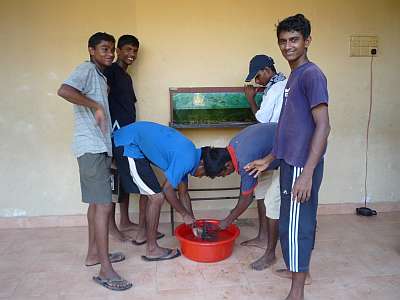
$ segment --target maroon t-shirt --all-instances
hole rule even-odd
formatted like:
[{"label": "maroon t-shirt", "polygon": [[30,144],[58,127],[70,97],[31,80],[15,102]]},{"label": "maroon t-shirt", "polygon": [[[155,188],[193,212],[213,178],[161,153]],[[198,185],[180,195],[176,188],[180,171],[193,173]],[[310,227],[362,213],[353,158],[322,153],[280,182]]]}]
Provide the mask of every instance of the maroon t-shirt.
[{"label": "maroon t-shirt", "polygon": [[293,166],[300,167],[304,167],[309,155],[309,150],[312,138],[315,128],[315,123],[311,112],[313,108],[320,104],[328,104],[328,100],[327,79],[321,70],[311,61],[300,66],[291,72],[284,93],[283,104],[275,138],[274,146],[272,152],[278,159],[283,159],[287,163]]}]

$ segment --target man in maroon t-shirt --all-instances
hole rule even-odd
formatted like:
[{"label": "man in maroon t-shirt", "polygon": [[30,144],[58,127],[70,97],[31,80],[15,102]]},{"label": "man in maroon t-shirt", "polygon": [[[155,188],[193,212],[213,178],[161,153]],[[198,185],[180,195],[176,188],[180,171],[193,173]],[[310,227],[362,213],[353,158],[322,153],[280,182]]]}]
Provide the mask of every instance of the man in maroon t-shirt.
[{"label": "man in maroon t-shirt", "polygon": [[314,247],[319,188],[322,180],[323,170],[323,156],[326,150],[328,137],[330,130],[328,110],[328,95],[326,78],[320,69],[307,59],[307,50],[311,42],[311,24],[303,15],[299,14],[287,18],[279,23],[277,29],[278,44],[283,55],[290,65],[291,72],[284,94],[284,100],[272,152],[262,159],[250,163],[244,167],[251,174],[257,176],[268,167],[273,160],[280,159],[281,205],[279,230],[282,250],[285,262],[292,279],[291,291],[286,299],[304,299],[304,285],[308,273],[312,249]]}]

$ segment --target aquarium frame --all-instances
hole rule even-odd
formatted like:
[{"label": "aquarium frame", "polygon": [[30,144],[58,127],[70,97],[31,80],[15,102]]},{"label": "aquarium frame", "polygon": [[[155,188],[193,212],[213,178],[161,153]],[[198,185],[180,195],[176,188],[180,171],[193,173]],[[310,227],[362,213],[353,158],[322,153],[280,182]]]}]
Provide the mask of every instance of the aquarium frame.
[{"label": "aquarium frame", "polygon": [[180,88],[169,88],[170,102],[170,119],[169,126],[175,128],[187,128],[191,129],[200,128],[244,128],[250,125],[256,124],[258,121],[250,122],[226,122],[206,124],[205,123],[191,124],[183,124],[175,123],[173,117],[173,96],[178,93],[215,93],[222,92],[220,93],[239,92],[244,92],[244,87],[182,87]]}]

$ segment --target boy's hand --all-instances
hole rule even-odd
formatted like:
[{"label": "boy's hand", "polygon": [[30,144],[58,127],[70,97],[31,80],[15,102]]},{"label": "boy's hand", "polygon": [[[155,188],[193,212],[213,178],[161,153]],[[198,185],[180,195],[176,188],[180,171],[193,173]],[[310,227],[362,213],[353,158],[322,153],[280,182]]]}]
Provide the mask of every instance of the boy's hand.
[{"label": "boy's hand", "polygon": [[195,218],[189,214],[186,214],[182,215],[183,222],[187,225],[190,225],[195,223]]},{"label": "boy's hand", "polygon": [[254,99],[255,96],[257,91],[255,87],[251,85],[245,85],[244,88],[244,92],[247,99]]},{"label": "boy's hand", "polygon": [[312,181],[312,174],[310,175],[307,173],[303,171],[303,173],[296,179],[293,187],[292,194],[293,200],[303,203],[309,200],[311,195]]},{"label": "boy's hand", "polygon": [[262,172],[266,170],[271,163],[275,158],[272,154],[270,154],[262,159],[260,159],[256,160],[249,163],[244,166],[244,170],[250,174],[248,175],[253,175],[254,178],[257,178]]},{"label": "boy's hand", "polygon": [[95,117],[96,121],[100,128],[104,135],[106,133],[107,127],[106,116],[104,110],[102,106],[98,106],[98,108],[96,108],[95,115]]},{"label": "boy's hand", "polygon": [[223,230],[227,228],[230,224],[229,225],[225,219],[223,220],[221,220],[218,225],[221,230]]}]

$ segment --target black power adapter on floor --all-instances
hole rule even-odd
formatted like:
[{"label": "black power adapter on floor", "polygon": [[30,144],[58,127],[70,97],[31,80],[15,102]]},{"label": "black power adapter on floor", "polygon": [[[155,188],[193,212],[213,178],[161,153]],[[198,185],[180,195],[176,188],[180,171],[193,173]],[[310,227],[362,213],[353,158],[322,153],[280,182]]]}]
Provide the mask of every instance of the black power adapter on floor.
[{"label": "black power adapter on floor", "polygon": [[367,207],[358,207],[360,208],[356,208],[356,213],[357,215],[366,216],[373,216],[377,215],[377,214],[376,210],[373,210]]}]

